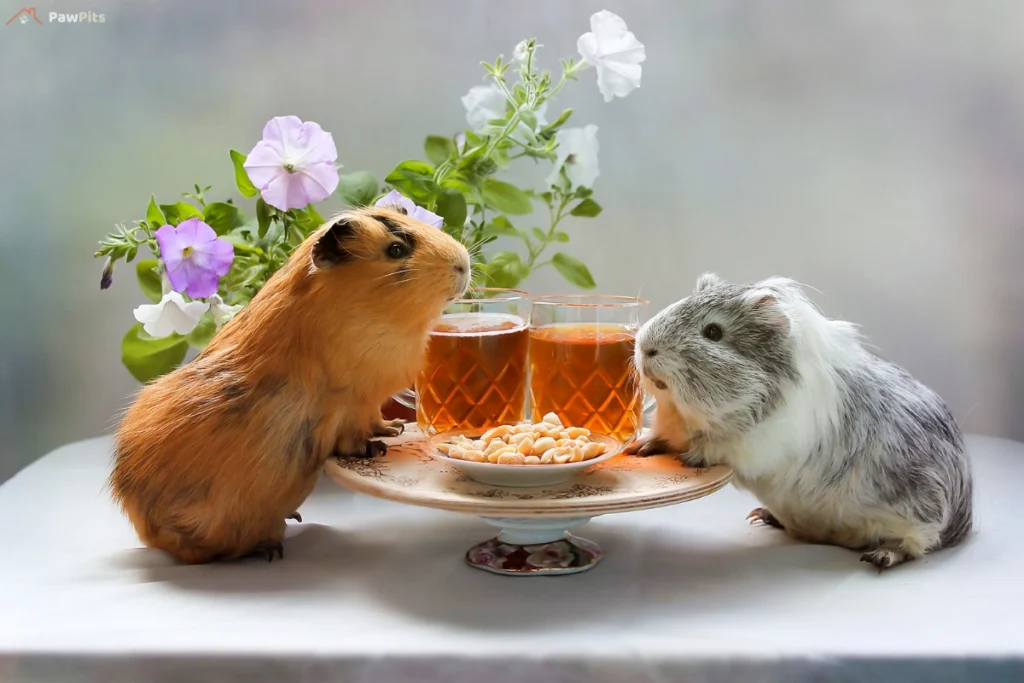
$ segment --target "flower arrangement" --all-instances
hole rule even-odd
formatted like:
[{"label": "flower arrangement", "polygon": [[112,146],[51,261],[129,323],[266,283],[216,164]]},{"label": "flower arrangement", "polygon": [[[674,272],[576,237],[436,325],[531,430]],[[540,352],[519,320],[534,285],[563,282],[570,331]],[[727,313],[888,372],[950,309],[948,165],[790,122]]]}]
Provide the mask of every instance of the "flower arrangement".
[{"label": "flower arrangement", "polygon": [[[576,42],[581,59],[562,61],[560,78],[537,68],[537,40],[523,40],[514,49],[511,60],[483,64],[488,84],[472,87],[463,98],[468,128],[450,138],[431,135],[424,142],[425,159],[402,160],[380,183],[367,171],[340,174],[334,137],[316,123],[289,116],[275,117],[265,125],[262,138],[247,155],[231,149],[235,185],[242,196],[256,201],[252,217],[230,200],[209,202],[199,184],[174,204],[160,204],[151,196],[144,219],[120,225],[102,241],[94,256],[106,258],[101,278],[101,290],[110,287],[117,261],[132,262],[144,245],[153,257],[134,261],[139,288],[152,303],[135,308],[136,323],[122,340],[122,362],[137,380],[145,383],[179,366],[190,348],[202,349],[231,318],[248,303],[310,233],[325,222],[315,205],[336,194],[347,206],[402,204],[410,215],[450,234],[471,249],[477,281],[490,287],[513,288],[539,268],[551,265],[572,285],[589,290],[596,284],[584,263],[560,250],[544,259],[547,247],[570,241],[562,226],[564,219],[596,217],[602,208],[591,196],[598,173],[598,126],[564,127],[574,112],[567,108],[549,123],[546,110],[564,86],[592,66],[605,103],[639,88],[645,49],[618,15],[603,10],[590,17],[590,30]],[[523,157],[551,164],[541,190],[520,188],[495,176]],[[518,228],[509,217],[529,216],[538,202],[547,208],[547,227]],[[486,246],[503,236],[521,241],[524,251],[502,250],[488,255]]]}]

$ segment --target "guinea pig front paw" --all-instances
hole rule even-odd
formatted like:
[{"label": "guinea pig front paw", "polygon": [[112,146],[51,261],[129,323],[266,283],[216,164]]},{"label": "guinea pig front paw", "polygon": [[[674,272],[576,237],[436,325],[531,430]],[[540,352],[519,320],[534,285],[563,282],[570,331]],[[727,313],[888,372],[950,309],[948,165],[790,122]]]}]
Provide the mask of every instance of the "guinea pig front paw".
[{"label": "guinea pig front paw", "polygon": [[396,437],[404,433],[405,421],[398,419],[387,421],[381,421],[372,428],[371,436],[380,437]]},{"label": "guinea pig front paw", "polygon": [[675,452],[668,443],[663,439],[655,437],[644,437],[637,440],[623,451],[629,455],[636,455],[641,457],[645,457],[662,454],[669,454]]},{"label": "guinea pig front paw", "polygon": [[381,441],[367,440],[365,448],[364,457],[368,458],[372,458],[379,455],[384,456],[387,452],[387,444]]},{"label": "guinea pig front paw", "polygon": [[860,560],[871,564],[877,568],[880,574],[885,569],[894,567],[913,559],[911,555],[901,548],[889,546],[883,546],[867,552],[861,556]]},{"label": "guinea pig front paw", "polygon": [[372,458],[381,455],[387,454],[387,444],[382,441],[374,440],[367,440],[362,449],[349,452],[344,452],[340,450],[335,451],[334,456],[338,458]]},{"label": "guinea pig front paw", "polygon": [[683,465],[689,468],[700,469],[709,467],[709,466],[706,460],[701,454],[691,452],[687,453],[679,454],[679,458]]}]

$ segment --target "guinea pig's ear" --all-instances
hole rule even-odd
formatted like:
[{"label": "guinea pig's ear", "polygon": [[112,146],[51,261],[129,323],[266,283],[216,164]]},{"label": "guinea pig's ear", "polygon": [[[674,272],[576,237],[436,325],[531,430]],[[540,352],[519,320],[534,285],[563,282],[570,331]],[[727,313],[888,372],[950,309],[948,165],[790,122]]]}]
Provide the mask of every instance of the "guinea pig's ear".
[{"label": "guinea pig's ear", "polygon": [[706,272],[699,277],[696,283],[695,290],[695,294],[712,288],[718,285],[723,284],[723,280],[714,273],[710,272]]},{"label": "guinea pig's ear", "polygon": [[744,297],[745,302],[758,319],[776,328],[784,334],[788,333],[791,325],[790,320],[779,299],[777,294],[767,289],[757,288],[748,292]]},{"label": "guinea pig's ear", "polygon": [[317,239],[312,248],[312,264],[319,269],[330,269],[350,259],[353,255],[346,249],[346,244],[355,234],[354,229],[355,223],[354,219],[348,216],[341,216]]}]

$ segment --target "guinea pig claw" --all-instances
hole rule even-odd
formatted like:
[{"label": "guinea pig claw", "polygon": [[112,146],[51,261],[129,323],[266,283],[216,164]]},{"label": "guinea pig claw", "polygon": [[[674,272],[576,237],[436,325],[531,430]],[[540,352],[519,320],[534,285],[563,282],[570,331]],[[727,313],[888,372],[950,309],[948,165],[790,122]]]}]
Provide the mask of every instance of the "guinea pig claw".
[{"label": "guinea pig claw", "polygon": [[746,518],[750,525],[756,525],[760,523],[780,529],[784,528],[777,518],[766,508],[760,507],[751,511]]},{"label": "guinea pig claw", "polygon": [[269,563],[274,560],[275,554],[281,559],[283,559],[283,544],[279,541],[262,541],[255,546],[245,557],[265,557]]},{"label": "guinea pig claw", "polygon": [[302,522],[302,518],[300,514],[297,512],[295,512],[286,517],[286,519],[292,519],[300,523]]}]

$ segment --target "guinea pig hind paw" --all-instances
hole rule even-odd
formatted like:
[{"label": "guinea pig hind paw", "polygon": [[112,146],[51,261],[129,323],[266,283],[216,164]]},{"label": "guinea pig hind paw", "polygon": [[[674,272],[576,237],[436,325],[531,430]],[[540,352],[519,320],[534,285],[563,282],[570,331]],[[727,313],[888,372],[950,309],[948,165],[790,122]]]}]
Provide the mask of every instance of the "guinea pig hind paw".
[{"label": "guinea pig hind paw", "polygon": [[897,547],[883,546],[867,552],[860,557],[861,561],[869,563],[876,567],[880,573],[884,570],[905,563],[912,558],[909,553]]},{"label": "guinea pig hind paw", "polygon": [[766,508],[756,508],[750,512],[746,518],[749,524],[753,525],[762,524],[780,529],[785,529],[779,520]]},{"label": "guinea pig hind paw", "polygon": [[263,541],[259,543],[243,557],[248,558],[265,558],[269,563],[274,560],[275,554],[281,559],[283,559],[283,544],[279,541]]}]

